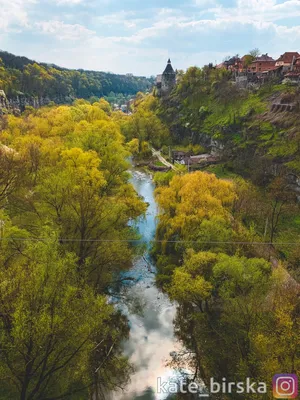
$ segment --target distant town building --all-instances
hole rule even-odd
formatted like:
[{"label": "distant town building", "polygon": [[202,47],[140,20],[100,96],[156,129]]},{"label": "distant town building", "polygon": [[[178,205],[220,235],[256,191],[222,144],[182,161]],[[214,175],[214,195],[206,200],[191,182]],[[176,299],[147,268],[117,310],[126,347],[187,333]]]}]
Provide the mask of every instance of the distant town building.
[{"label": "distant town building", "polygon": [[300,84],[300,57],[296,58],[294,58],[294,60],[289,70],[284,76],[285,80],[291,82],[291,83]]},{"label": "distant town building", "polygon": [[276,66],[282,66],[288,68],[290,68],[293,64],[296,59],[300,57],[300,54],[297,52],[285,52],[283,55],[282,54],[278,60],[276,60]]},{"label": "distant town building", "polygon": [[276,65],[276,61],[266,53],[261,56],[256,58],[251,64],[249,68],[250,71],[254,73],[260,73],[266,71],[272,70],[275,66]]},{"label": "distant town building", "polygon": [[190,157],[191,153],[192,152],[180,151],[173,150],[172,153],[172,161],[173,163],[177,162],[183,164],[185,164],[184,160],[188,157]]},{"label": "distant town building", "polygon": [[236,83],[239,87],[243,87],[245,88],[263,84],[271,79],[275,80],[279,82],[296,84],[300,85],[300,54],[297,52],[286,52],[280,56],[278,60],[275,60],[271,57],[267,53],[255,58],[250,53],[240,58],[238,55],[227,59],[222,63],[215,66],[216,69],[226,69],[232,72]]},{"label": "distant town building", "polygon": [[247,54],[242,57],[235,56],[227,60],[220,64],[216,65],[216,69],[220,69],[224,68],[230,71],[235,72],[241,73],[244,72],[251,72],[250,64],[251,64],[253,57],[249,54]]},{"label": "distant town building", "polygon": [[295,59],[292,67],[292,71],[299,73],[300,73],[300,55],[299,57]]},{"label": "distant town building", "polygon": [[240,60],[238,56],[235,56],[223,62],[223,66],[228,70],[233,71],[237,70]]},{"label": "distant town building", "polygon": [[225,66],[224,62],[221,63],[216,65],[216,69],[221,69],[225,68]]},{"label": "distant town building", "polygon": [[158,96],[165,96],[169,94],[172,90],[176,84],[176,73],[173,68],[171,64],[171,60],[169,59],[166,67],[162,75],[158,75],[156,79],[156,84],[157,92]]},{"label": "distant town building", "polygon": [[278,78],[279,80],[282,78],[283,74],[283,67],[281,66],[275,66],[271,68],[262,72],[261,76],[263,79],[263,83],[267,78],[267,80],[271,78]]}]

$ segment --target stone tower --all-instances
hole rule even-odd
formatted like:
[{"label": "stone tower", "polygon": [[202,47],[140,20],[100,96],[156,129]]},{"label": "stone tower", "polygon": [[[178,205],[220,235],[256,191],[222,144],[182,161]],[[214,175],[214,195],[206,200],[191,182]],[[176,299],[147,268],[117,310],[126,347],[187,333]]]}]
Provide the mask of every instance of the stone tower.
[{"label": "stone tower", "polygon": [[158,95],[161,96],[165,96],[169,94],[172,90],[176,84],[176,74],[171,64],[170,58],[162,75],[158,75],[157,77],[156,84],[158,91]]}]

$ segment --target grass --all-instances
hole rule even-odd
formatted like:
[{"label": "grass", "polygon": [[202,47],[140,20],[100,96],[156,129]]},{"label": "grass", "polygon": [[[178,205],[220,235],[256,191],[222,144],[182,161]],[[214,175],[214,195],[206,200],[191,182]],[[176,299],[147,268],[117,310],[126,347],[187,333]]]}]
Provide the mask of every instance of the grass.
[{"label": "grass", "polygon": [[223,179],[233,179],[239,176],[239,175],[232,172],[225,168],[224,164],[219,164],[217,165],[213,165],[206,168],[206,171],[214,173],[218,178]]},{"label": "grass", "polygon": [[[292,214],[288,215],[284,215],[286,216],[280,220],[280,226],[281,230],[290,230],[297,231],[299,234],[300,232],[300,216],[297,214],[298,215]],[[295,213],[298,213],[298,210],[295,210]]]},{"label": "grass", "polygon": [[206,150],[202,145],[198,144],[193,144],[195,145],[188,144],[190,145],[172,145],[171,148],[174,151],[182,151],[187,152],[191,151],[194,154],[202,154],[207,152],[207,148]]},{"label": "grass", "polygon": [[184,151],[186,152],[190,150],[190,148],[187,144],[187,146],[181,145],[173,145],[171,146],[172,150],[177,151]]},{"label": "grass", "polygon": [[160,161],[156,161],[155,160],[154,165],[158,167],[163,166],[165,166],[165,164],[164,164]]}]

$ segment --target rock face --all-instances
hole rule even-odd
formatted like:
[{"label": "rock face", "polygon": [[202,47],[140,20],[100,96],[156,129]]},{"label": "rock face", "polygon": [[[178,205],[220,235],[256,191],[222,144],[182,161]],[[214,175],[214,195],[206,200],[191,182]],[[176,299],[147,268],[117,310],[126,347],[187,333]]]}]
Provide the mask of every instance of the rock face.
[{"label": "rock face", "polygon": [[0,90],[0,115],[10,114],[19,115],[28,107],[39,108],[47,105],[52,102],[59,104],[70,104],[76,99],[68,97],[64,97],[62,98],[58,97],[51,99],[48,97],[36,97],[23,95],[19,95],[11,98],[8,98],[3,90]]},{"label": "rock face", "polygon": [[288,104],[277,103],[273,103],[271,107],[271,112],[275,113],[280,112],[293,112],[297,108],[297,104],[296,103]]},{"label": "rock face", "polygon": [[217,140],[206,134],[202,133],[200,133],[199,135],[198,133],[199,140],[198,140],[201,145],[209,150],[211,155],[216,157],[223,156],[226,151],[226,147],[224,141],[218,140]]},{"label": "rock face", "polygon": [[[265,155],[263,151],[259,149],[256,144],[250,145],[243,148],[237,148],[232,141],[223,139],[215,139],[209,135],[204,133],[197,133],[196,143],[201,145],[208,151],[214,163],[215,159],[221,162],[230,164],[230,168],[237,173],[250,179],[255,183],[262,182],[267,185],[273,179],[277,177],[283,177],[289,189],[295,194],[300,204],[300,178],[299,174],[285,166],[287,160],[278,158],[271,159]],[[179,143],[181,136],[192,140],[196,134],[186,127],[176,125],[173,129],[172,133]],[[293,111],[298,110],[294,105]],[[288,110],[288,116],[292,112]],[[270,110],[271,116],[274,111]]]},{"label": "rock face", "polygon": [[290,172],[286,176],[287,181],[290,189],[296,194],[298,202],[300,203],[300,176]]},{"label": "rock face", "polygon": [[2,90],[0,90],[0,116],[9,112],[8,109],[9,109],[9,105],[5,92]]}]

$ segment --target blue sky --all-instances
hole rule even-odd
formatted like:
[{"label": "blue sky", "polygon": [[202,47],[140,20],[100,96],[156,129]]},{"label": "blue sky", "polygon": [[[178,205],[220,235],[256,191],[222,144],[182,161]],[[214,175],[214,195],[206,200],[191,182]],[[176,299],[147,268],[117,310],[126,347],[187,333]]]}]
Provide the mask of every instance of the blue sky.
[{"label": "blue sky", "polygon": [[134,0],[0,0],[0,49],[20,55],[24,55],[39,61],[51,62],[68,68],[80,68],[150,76],[159,73],[164,69],[167,58],[171,57],[174,68],[185,69],[192,65],[202,66],[209,62],[221,62],[227,55],[244,54],[256,47],[263,53],[267,52],[275,58],[286,51],[300,51],[300,0],[184,0]]}]

